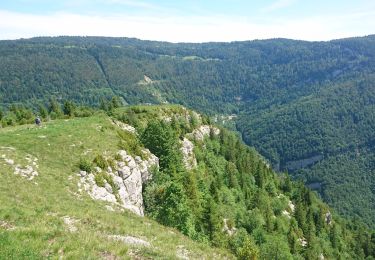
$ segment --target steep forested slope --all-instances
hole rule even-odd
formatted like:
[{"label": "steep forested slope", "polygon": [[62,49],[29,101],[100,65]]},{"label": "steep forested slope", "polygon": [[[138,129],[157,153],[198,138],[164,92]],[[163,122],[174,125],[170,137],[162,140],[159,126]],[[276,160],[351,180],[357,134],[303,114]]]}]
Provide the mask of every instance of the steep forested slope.
[{"label": "steep forested slope", "polygon": [[[79,37],[37,38],[26,40],[0,42],[0,103],[5,107],[18,102],[31,104],[44,103],[52,97],[62,100],[70,99],[87,104],[99,104],[101,99],[119,95],[128,104],[169,102],[182,104],[212,114],[238,114],[237,126],[247,143],[256,147],[277,169],[295,172],[302,166],[306,169],[305,174],[313,173],[309,168],[319,161],[325,166],[328,157],[337,156],[360,149],[364,149],[358,158],[352,158],[352,163],[358,166],[358,171],[345,167],[340,168],[349,179],[358,181],[370,191],[367,197],[370,208],[358,208],[355,212],[350,210],[357,203],[355,199],[343,210],[341,204],[346,202],[333,195],[337,190],[333,181],[335,169],[325,168],[324,179],[326,183],[320,190],[325,199],[343,213],[355,216],[375,216],[371,210],[375,208],[373,201],[374,193],[370,183],[359,177],[364,172],[371,174],[361,163],[363,155],[373,159],[372,148],[374,137],[374,114],[375,36],[325,42],[309,42],[278,39],[259,41],[225,43],[179,44],[146,41],[124,38]],[[353,189],[353,197],[360,201],[362,197],[358,189]],[[375,221],[371,219],[363,218],[369,225]],[[320,173],[315,181],[323,181]]]},{"label": "steep forested slope", "polygon": [[[161,223],[176,227],[185,234],[199,241],[207,241],[215,246],[228,248],[241,259],[284,259],[303,258],[307,259],[330,258],[361,258],[373,256],[373,237],[358,223],[346,222],[331,213],[328,207],[300,182],[292,182],[287,175],[279,175],[272,171],[262,157],[254,150],[244,145],[234,133],[208,125],[209,121],[193,112],[176,107],[167,110],[163,107],[135,107],[116,111],[115,117],[136,126],[141,142],[160,158],[160,170],[146,186],[144,193],[146,213]],[[362,249],[357,250],[359,240],[363,241]]]}]

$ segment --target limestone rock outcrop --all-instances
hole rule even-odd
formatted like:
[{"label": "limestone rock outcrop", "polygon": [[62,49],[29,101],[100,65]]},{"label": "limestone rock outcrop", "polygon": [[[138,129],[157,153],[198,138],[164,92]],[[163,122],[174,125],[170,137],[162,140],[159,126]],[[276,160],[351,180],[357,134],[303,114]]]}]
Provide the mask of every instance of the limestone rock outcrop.
[{"label": "limestone rock outcrop", "polygon": [[237,229],[233,226],[228,225],[228,219],[225,219],[224,217],[223,222],[223,226],[222,231],[226,233],[230,236],[234,235],[236,233]]},{"label": "limestone rock outcrop", "polygon": [[181,142],[181,150],[183,157],[183,161],[186,168],[186,169],[190,170],[195,168],[197,165],[197,163],[194,152],[194,145],[190,140],[185,137]]},{"label": "limestone rock outcrop", "polygon": [[221,134],[220,133],[220,129],[210,125],[201,125],[191,133],[187,135],[187,137],[191,137],[196,140],[199,141],[203,141],[204,138],[208,136],[212,133],[215,135]]},{"label": "limestone rock outcrop", "polygon": [[[105,169],[96,168],[94,172],[89,173],[82,171],[78,174],[81,178],[78,184],[79,192],[83,189],[89,194],[92,199],[105,201],[110,203],[115,204],[121,208],[129,210],[140,216],[144,216],[144,208],[142,192],[143,184],[152,178],[152,172],[154,167],[159,168],[159,159],[148,150],[144,148],[143,152],[144,154],[143,159],[139,156],[134,157],[130,155],[124,150],[120,150],[117,154],[116,159],[112,159],[115,165],[109,166]],[[105,176],[104,183],[97,183],[96,176],[98,174]]]},{"label": "limestone rock outcrop", "polygon": [[134,134],[138,134],[137,133],[136,129],[132,126],[122,122],[121,121],[113,120],[113,124],[119,127],[123,130]]},{"label": "limestone rock outcrop", "polygon": [[38,170],[39,166],[37,162],[38,158],[28,155],[24,159],[29,163],[26,165],[22,165],[18,163],[16,163],[16,161],[12,159],[7,157],[7,155],[3,154],[2,154],[0,158],[4,160],[6,164],[13,168],[14,172],[15,175],[19,175],[31,181],[32,180],[37,176],[39,175]]}]

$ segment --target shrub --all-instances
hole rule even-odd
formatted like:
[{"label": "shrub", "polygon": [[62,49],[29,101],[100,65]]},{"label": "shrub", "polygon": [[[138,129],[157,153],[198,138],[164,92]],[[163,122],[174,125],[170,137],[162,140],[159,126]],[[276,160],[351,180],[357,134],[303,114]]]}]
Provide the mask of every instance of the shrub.
[{"label": "shrub", "polygon": [[80,170],[88,172],[92,172],[92,170],[93,166],[91,162],[86,159],[82,158],[81,157],[79,164],[79,166]]},{"label": "shrub", "polygon": [[95,175],[95,183],[98,185],[96,186],[103,187],[105,186],[105,181],[104,174],[102,173],[98,173],[96,174]]},{"label": "shrub", "polygon": [[93,161],[96,165],[102,169],[106,169],[109,166],[107,160],[101,155],[97,155],[94,159]]},{"label": "shrub", "polygon": [[256,245],[254,241],[248,236],[245,236],[242,247],[237,248],[237,255],[238,259],[243,259],[250,260],[254,259],[254,260],[259,258],[259,249]]},{"label": "shrub", "polygon": [[132,155],[137,155],[144,159],[144,155],[142,151],[141,144],[138,139],[135,135],[126,131],[117,131],[118,135],[121,139],[119,143],[119,148],[125,150]]},{"label": "shrub", "polygon": [[116,160],[119,161],[123,160],[122,159],[121,155],[117,154],[114,156],[115,161]]},{"label": "shrub", "polygon": [[93,115],[95,111],[94,109],[88,107],[82,106],[77,107],[74,111],[74,116],[79,117],[88,117]]},{"label": "shrub", "polygon": [[108,164],[113,170],[116,169],[116,165],[115,161],[111,158],[110,158],[106,160],[108,161],[107,162]]},{"label": "shrub", "polygon": [[119,189],[115,183],[114,182],[112,176],[111,176],[105,172],[100,172],[96,174],[95,175],[94,180],[95,178],[95,183],[100,187],[104,187],[106,182],[112,187],[112,190],[114,195],[118,194],[118,189]]}]

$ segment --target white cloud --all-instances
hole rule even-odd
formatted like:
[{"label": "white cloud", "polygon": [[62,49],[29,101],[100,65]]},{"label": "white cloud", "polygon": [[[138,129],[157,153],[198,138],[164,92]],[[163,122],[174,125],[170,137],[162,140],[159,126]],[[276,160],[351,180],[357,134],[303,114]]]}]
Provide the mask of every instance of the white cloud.
[{"label": "white cloud", "polygon": [[254,22],[245,18],[239,18],[216,16],[207,17],[139,16],[124,15],[120,16],[91,16],[66,13],[57,13],[49,15],[35,15],[18,13],[0,10],[0,39],[7,39],[26,38],[36,36],[79,35],[86,36],[103,36],[134,37],[142,39],[183,42],[229,41],[274,38],[278,37],[308,40],[327,40],[337,38],[372,34],[375,27],[375,13],[371,12],[356,13],[349,15],[323,17],[319,16],[295,20],[270,20],[265,23]]},{"label": "white cloud", "polygon": [[274,2],[262,9],[263,12],[271,12],[276,10],[285,8],[290,6],[297,2],[299,0],[277,0]]},{"label": "white cloud", "polygon": [[142,8],[149,9],[159,9],[159,7],[150,3],[145,2],[136,0],[102,0],[99,2],[102,2],[108,4],[115,4],[126,5],[126,6]]}]

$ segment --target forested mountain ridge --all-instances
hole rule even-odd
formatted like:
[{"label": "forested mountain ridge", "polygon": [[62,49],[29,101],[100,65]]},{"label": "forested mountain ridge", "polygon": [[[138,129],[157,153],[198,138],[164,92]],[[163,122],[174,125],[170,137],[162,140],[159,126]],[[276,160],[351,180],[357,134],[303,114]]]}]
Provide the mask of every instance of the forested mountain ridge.
[{"label": "forested mountain ridge", "polygon": [[[32,105],[45,102],[55,95],[59,100],[70,99],[88,104],[99,104],[101,98],[119,95],[129,104],[148,103],[179,103],[210,114],[234,114],[238,116],[236,122],[238,129],[247,143],[254,146],[277,168],[295,173],[308,183],[317,183],[322,197],[342,213],[359,217],[370,225],[374,223],[375,196],[373,189],[373,168],[374,115],[375,35],[365,37],[337,40],[326,42],[308,42],[283,39],[225,43],[177,44],[123,38],[79,37],[36,38],[24,40],[0,41],[0,103],[6,107],[16,102]],[[334,176],[338,168],[330,169],[330,160],[342,162],[335,165],[355,165],[353,169],[341,166],[340,170],[346,178],[340,178],[346,188],[339,187]],[[337,195],[344,190],[352,195],[350,201]],[[353,187],[354,179],[358,185]],[[302,165],[305,169],[300,171]]]},{"label": "forested mountain ridge", "polygon": [[[282,39],[244,42],[192,44],[175,44],[160,42],[150,42],[124,38],[78,37],[36,38],[27,40],[9,41],[1,41],[2,72],[1,76],[3,93],[2,104],[19,100],[32,99],[32,95],[26,96],[13,97],[6,92],[13,87],[34,87],[45,91],[38,94],[42,96],[53,94],[58,87],[66,88],[68,84],[84,85],[87,92],[86,102],[91,101],[89,90],[93,91],[97,88],[110,88],[114,91],[133,91],[132,94],[153,96],[144,89],[128,89],[141,80],[144,74],[159,82],[158,89],[163,90],[172,84],[174,92],[163,92],[164,97],[193,105],[200,103],[196,98],[200,97],[209,104],[224,103],[235,104],[237,109],[239,103],[256,103],[256,108],[260,108],[280,103],[313,93],[329,80],[339,81],[353,78],[354,75],[367,73],[372,71],[374,63],[371,47],[375,36],[364,38],[327,42],[307,42]],[[206,112],[217,112],[218,107],[206,106]],[[132,102],[132,96],[121,93],[127,101]],[[220,109],[224,112],[230,111],[228,105]],[[186,97],[189,90],[194,97],[193,99]],[[83,100],[82,96],[73,95],[74,91],[70,96]],[[29,82],[24,80],[26,76],[31,77]],[[42,73],[33,76],[32,72]],[[19,77],[20,82],[12,81]],[[49,83],[53,89],[47,89]],[[105,91],[98,94],[106,95]],[[366,45],[362,41],[371,43]]]}]

